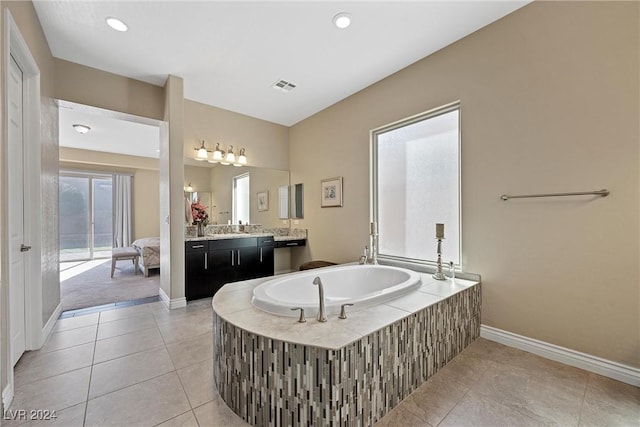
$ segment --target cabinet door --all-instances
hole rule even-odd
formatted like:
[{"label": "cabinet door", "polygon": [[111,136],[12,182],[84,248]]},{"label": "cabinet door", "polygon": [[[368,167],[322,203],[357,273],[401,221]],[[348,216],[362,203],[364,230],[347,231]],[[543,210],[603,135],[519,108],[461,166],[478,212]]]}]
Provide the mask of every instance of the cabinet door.
[{"label": "cabinet door", "polygon": [[274,246],[264,246],[258,248],[258,263],[259,261],[258,272],[260,274],[254,277],[266,277],[274,275]]},{"label": "cabinet door", "polygon": [[219,290],[224,284],[236,281],[237,259],[236,249],[223,249],[217,250],[209,251],[209,264],[211,271],[211,282],[213,286],[213,294]]},{"label": "cabinet door", "polygon": [[192,300],[212,296],[208,265],[208,255],[206,251],[196,251],[194,252],[187,252],[185,255],[185,296],[187,300]]},{"label": "cabinet door", "polygon": [[258,255],[258,248],[254,246],[255,247],[245,247],[236,249],[236,275],[235,280],[238,281],[245,280],[257,277],[257,273],[260,267]]}]

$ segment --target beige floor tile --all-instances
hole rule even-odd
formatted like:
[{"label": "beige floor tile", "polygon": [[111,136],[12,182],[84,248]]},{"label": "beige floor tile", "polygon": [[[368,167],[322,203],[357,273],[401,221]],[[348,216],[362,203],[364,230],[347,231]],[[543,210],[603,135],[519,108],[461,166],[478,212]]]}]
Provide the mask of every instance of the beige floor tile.
[{"label": "beige floor tile", "polygon": [[16,366],[15,371],[15,383],[18,387],[24,384],[50,377],[75,370],[92,365],[94,349],[94,342],[89,343],[65,349],[47,352],[35,351],[25,353]]},{"label": "beige floor tile", "polygon": [[190,339],[173,343],[167,345],[167,348],[177,370],[213,357],[213,335],[209,332]]},{"label": "beige floor tile", "polygon": [[403,401],[395,408],[388,413],[379,421],[374,425],[377,427],[430,427],[432,426],[419,415],[415,414],[413,410],[407,407],[406,401]]},{"label": "beige floor tile", "polygon": [[198,423],[192,410],[187,412],[158,425],[157,427],[198,427]]},{"label": "beige floor tile", "polygon": [[[391,418],[402,420],[407,425],[438,425],[442,420],[455,406],[475,383],[479,381],[483,375],[493,364],[484,360],[459,355],[444,367],[405,399],[392,411],[395,415]],[[396,425],[394,420],[390,425]],[[385,420],[386,424],[391,421]]]},{"label": "beige floor tile", "polygon": [[577,425],[585,388],[578,387],[570,387],[560,382],[554,383],[545,378],[530,374],[523,369],[498,364],[498,366],[490,368],[483,375],[481,380],[474,385],[464,397],[442,421],[440,426],[491,425],[535,426],[550,424],[559,425]]},{"label": "beige floor tile", "polygon": [[192,408],[194,408],[213,400],[215,387],[213,379],[213,359],[209,359],[187,367],[177,371]]},{"label": "beige floor tile", "polygon": [[152,426],[169,420],[190,410],[189,404],[178,377],[175,371],[88,401],[86,420],[86,426]]},{"label": "beige floor tile", "polygon": [[146,350],[156,347],[164,345],[162,337],[157,327],[146,329],[97,341],[96,344],[94,363],[98,363]]},{"label": "beige floor tile", "polygon": [[162,323],[157,323],[166,344],[185,340],[207,333],[211,333],[213,329],[212,319],[211,321],[202,320],[198,318],[186,318],[175,321]]},{"label": "beige floor tile", "polygon": [[93,313],[91,314],[81,315],[58,320],[57,321],[55,326],[53,332],[59,332],[65,330],[75,329],[81,327],[97,324],[99,317],[99,313]]},{"label": "beige floor tile", "polygon": [[640,425],[640,388],[591,373],[585,395],[580,421],[580,426],[636,426]]},{"label": "beige floor tile", "polygon": [[41,410],[61,410],[78,404],[86,401],[89,383],[91,368],[88,367],[30,383],[16,389],[14,399],[10,409]]},{"label": "beige floor tile", "polygon": [[250,425],[243,420],[233,412],[219,396],[217,393],[214,393],[214,399],[210,402],[198,407],[193,410],[198,422],[201,427],[213,427],[224,426],[233,427],[248,426]]},{"label": "beige floor tile", "polygon": [[91,378],[89,397],[91,399],[140,382],[162,375],[175,369],[166,349],[162,346],[94,365]]},{"label": "beige floor tile", "polygon": [[97,325],[88,326],[52,333],[50,337],[40,351],[45,352],[53,351],[68,348],[95,341]]},{"label": "beige floor tile", "polygon": [[129,317],[121,319],[105,322],[100,322],[98,329],[97,339],[100,340],[137,331],[156,327],[156,321],[151,313],[144,313]]},{"label": "beige floor tile", "polygon": [[136,316],[150,312],[149,304],[141,304],[139,305],[131,306],[108,311],[104,311],[100,313],[100,323],[104,323],[112,321]]},{"label": "beige floor tile", "polygon": [[55,418],[47,420],[33,420],[23,426],[28,427],[82,427],[84,424],[84,419],[86,406],[86,402],[84,402],[63,410],[55,412]]}]

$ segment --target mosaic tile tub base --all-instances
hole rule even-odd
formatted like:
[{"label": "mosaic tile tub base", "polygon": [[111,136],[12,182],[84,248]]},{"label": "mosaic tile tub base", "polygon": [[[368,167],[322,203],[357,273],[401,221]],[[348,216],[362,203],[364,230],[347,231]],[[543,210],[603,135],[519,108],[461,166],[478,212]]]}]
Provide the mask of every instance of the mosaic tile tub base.
[{"label": "mosaic tile tub base", "polygon": [[245,331],[229,323],[214,313],[214,380],[220,396],[235,413],[254,426],[371,426],[476,339],[480,332],[481,287],[476,285],[389,325],[339,349],[325,349],[272,339]]}]

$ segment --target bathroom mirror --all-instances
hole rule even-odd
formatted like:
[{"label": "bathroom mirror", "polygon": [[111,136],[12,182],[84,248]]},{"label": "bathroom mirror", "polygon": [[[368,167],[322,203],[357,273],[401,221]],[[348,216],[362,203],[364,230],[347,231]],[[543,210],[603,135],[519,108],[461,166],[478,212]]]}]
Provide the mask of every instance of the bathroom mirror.
[{"label": "bathroom mirror", "polygon": [[[200,195],[208,192],[210,201],[206,206],[211,224],[226,224],[233,219],[233,178],[245,174],[249,174],[249,223],[260,224],[267,228],[289,226],[283,222],[288,216],[280,218],[280,207],[279,188],[289,186],[289,171],[247,166],[240,167],[216,165],[205,162],[189,162],[185,159],[184,173],[185,177],[185,186],[191,182],[194,192]],[[258,211],[258,193],[265,194],[270,200]]]},{"label": "bathroom mirror", "polygon": [[278,192],[278,200],[279,218],[284,220],[289,218],[289,185],[284,185],[279,187]]},{"label": "bathroom mirror", "polygon": [[303,219],[303,184],[299,183],[291,186],[290,191],[290,217],[293,219]]}]

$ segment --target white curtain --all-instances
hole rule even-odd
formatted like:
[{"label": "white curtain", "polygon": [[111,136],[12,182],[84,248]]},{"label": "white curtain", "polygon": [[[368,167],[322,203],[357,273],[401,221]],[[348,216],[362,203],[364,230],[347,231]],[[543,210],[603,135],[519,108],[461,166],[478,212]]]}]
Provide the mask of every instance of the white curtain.
[{"label": "white curtain", "polygon": [[132,185],[133,177],[129,175],[117,174],[113,174],[113,247],[126,247],[130,246],[133,240],[132,189]]}]

